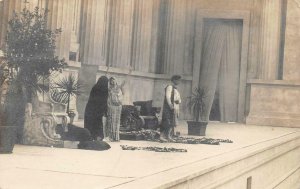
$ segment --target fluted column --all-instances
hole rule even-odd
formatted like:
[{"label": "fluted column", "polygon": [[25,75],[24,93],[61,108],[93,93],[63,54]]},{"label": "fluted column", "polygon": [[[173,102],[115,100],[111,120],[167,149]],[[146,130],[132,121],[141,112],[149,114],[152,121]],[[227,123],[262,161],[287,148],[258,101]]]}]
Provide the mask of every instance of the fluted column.
[{"label": "fluted column", "polygon": [[149,64],[150,64],[149,72],[154,73],[156,73],[157,69],[157,59],[159,40],[158,42],[159,36],[159,26],[160,20],[159,22],[160,16],[160,0],[153,0],[152,18],[152,22],[151,31],[152,29],[151,37],[150,56],[150,60]]},{"label": "fluted column", "polygon": [[2,1],[0,1],[0,27],[1,25],[0,32],[0,50],[2,48],[1,43],[2,39],[1,41],[2,26],[3,28],[2,22],[3,18],[2,20],[3,16],[4,8],[3,10],[4,6],[3,8],[4,4],[4,2]]},{"label": "fluted column", "polygon": [[175,73],[180,74],[192,74],[193,59],[194,49],[194,39],[195,13],[196,13],[193,0],[169,0],[161,3],[160,17],[159,32],[160,33],[159,40],[159,51],[157,55],[158,65],[158,73],[173,74]]},{"label": "fluted column", "polygon": [[72,32],[74,32],[77,38],[76,40],[79,41],[80,22],[81,10],[82,0],[74,0],[73,2],[72,9],[72,13],[73,17],[72,22]]},{"label": "fluted column", "polygon": [[61,34],[57,37],[56,45],[57,49],[56,50],[56,54],[61,58],[65,58],[66,61],[70,60],[69,59],[70,46],[71,42],[72,20],[74,16],[72,13],[75,13],[73,12],[74,4],[74,0],[50,0],[49,2],[48,0],[47,8],[50,10],[48,18],[48,27],[53,30],[61,28],[62,30]]},{"label": "fluted column", "polygon": [[260,65],[260,79],[273,80],[278,79],[279,57],[280,52],[281,24],[281,10],[282,0],[263,0],[262,28],[261,56]]},{"label": "fluted column", "polygon": [[132,26],[133,30],[132,53],[132,59],[131,63],[132,67],[136,70],[145,72],[149,72],[155,68],[151,68],[151,49],[156,48],[156,44],[151,42],[156,37],[152,35],[152,27],[156,27],[152,25],[153,21],[156,23],[153,19],[155,18],[155,14],[154,9],[158,7],[158,3],[152,0],[150,1],[143,1],[135,0],[135,4],[133,20],[134,22]]},{"label": "fluted column", "polygon": [[261,50],[260,51],[261,45],[261,23],[262,11],[263,7],[262,5],[263,1],[259,0],[252,0],[252,4],[251,15],[250,24],[249,47],[247,75],[247,77],[253,79],[257,79],[260,72],[260,68],[259,65]]},{"label": "fluted column", "polygon": [[300,82],[300,61],[299,63],[300,57],[299,49],[300,47],[300,21],[299,23],[300,17],[300,1],[298,0],[287,0],[286,21],[285,41],[284,54],[283,75],[283,79],[286,80],[291,80],[295,81]]},{"label": "fluted column", "polygon": [[80,25],[81,7],[81,0],[75,0],[71,2],[72,4],[72,14],[71,12],[72,16],[73,14],[72,21],[71,37],[70,51],[73,53],[76,53],[75,61],[78,61],[79,57],[79,44],[80,36],[79,38]]},{"label": "fluted column", "polygon": [[81,61],[83,64],[96,65],[102,65],[102,66],[106,65],[106,59],[107,55],[108,47],[107,43],[111,41],[108,40],[108,36],[112,34],[108,31],[109,27],[109,23],[111,10],[110,5],[111,7],[111,0],[83,0],[81,6],[82,8],[80,20],[81,21],[80,26],[80,51]]},{"label": "fluted column", "polygon": [[[133,30],[133,26],[134,0],[118,1],[120,0],[105,0],[101,1],[97,0],[87,0],[82,2],[81,28],[80,37],[80,51],[82,64],[109,66],[123,68],[127,68],[131,65],[132,49],[132,44],[135,34],[135,30]],[[152,2],[150,1],[146,3]]]}]

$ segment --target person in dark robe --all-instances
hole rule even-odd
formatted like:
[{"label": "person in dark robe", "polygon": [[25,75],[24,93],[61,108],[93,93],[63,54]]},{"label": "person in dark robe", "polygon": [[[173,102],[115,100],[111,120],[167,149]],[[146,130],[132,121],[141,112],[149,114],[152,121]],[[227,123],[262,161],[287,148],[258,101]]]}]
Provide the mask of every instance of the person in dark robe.
[{"label": "person in dark robe", "polygon": [[89,130],[85,128],[82,128],[73,124],[72,120],[66,117],[64,117],[62,123],[63,124],[58,124],[55,129],[56,133],[60,135],[61,139],[61,140],[74,141],[79,141],[78,148],[78,149],[91,150],[95,150],[100,151],[107,150],[111,148],[109,144],[103,141],[94,141],[92,138]]},{"label": "person in dark robe", "polygon": [[107,110],[108,88],[108,78],[105,76],[103,76],[99,78],[97,82],[93,87],[90,93],[89,99],[85,109],[84,120],[84,128],[88,129],[90,131],[91,135],[94,140],[102,140],[104,136],[103,133],[103,126],[102,117],[107,114]]}]

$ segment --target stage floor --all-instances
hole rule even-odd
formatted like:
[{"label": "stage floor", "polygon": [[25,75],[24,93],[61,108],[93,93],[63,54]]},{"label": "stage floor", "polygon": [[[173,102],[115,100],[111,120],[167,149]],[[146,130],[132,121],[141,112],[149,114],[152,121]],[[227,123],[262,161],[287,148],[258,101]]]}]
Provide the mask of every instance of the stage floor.
[{"label": "stage floor", "polygon": [[[221,143],[220,145],[188,144],[163,143],[140,141],[125,141],[110,143],[112,148],[107,151],[93,151],[73,149],[41,147],[31,146],[16,145],[13,154],[7,155],[0,155],[0,189],[53,189],[63,189],[67,188],[78,189],[115,188],[166,188],[169,182],[176,182],[176,176],[180,180],[182,175],[176,175],[174,170],[186,169],[201,162],[211,162],[203,166],[203,170],[216,166],[227,158],[237,155],[243,150],[249,148],[249,151],[253,150],[253,147],[257,146],[257,150],[265,144],[270,146],[272,141],[277,141],[284,137],[291,136],[300,136],[300,129],[294,128],[254,126],[239,124],[224,124],[212,122],[207,126],[207,138],[231,139],[234,143]],[[126,145],[143,147],[149,146],[182,148],[189,150],[185,153],[173,153],[142,151],[123,151],[119,145]],[[183,123],[178,129],[182,136],[187,135],[187,126]],[[194,170],[190,170],[192,175]]]}]

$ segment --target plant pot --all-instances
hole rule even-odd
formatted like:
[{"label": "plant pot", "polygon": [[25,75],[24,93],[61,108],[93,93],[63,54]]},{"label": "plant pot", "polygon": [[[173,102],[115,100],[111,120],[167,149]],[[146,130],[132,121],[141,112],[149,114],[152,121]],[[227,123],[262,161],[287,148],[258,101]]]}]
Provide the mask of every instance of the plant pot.
[{"label": "plant pot", "polygon": [[205,136],[206,129],[208,122],[200,121],[201,122],[193,121],[187,121],[188,125],[188,135],[201,136]]},{"label": "plant pot", "polygon": [[15,126],[0,126],[0,154],[7,154],[12,153],[16,139],[17,133],[17,127]]},{"label": "plant pot", "polygon": [[70,117],[70,124],[73,124],[74,120],[74,119],[76,116],[76,115],[73,111],[69,111],[68,114],[69,119]]},{"label": "plant pot", "polygon": [[71,119],[70,120],[71,125],[74,121],[75,115],[71,115],[67,116]]}]

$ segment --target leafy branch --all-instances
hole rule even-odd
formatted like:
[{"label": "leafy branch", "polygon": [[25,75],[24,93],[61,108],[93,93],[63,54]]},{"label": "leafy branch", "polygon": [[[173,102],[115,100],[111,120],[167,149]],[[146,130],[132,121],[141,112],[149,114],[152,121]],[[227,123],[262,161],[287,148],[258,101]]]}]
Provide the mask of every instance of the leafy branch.
[{"label": "leafy branch", "polygon": [[188,105],[190,108],[190,109],[193,114],[194,120],[197,121],[203,120],[203,114],[205,111],[206,107],[205,103],[205,99],[209,96],[206,95],[206,93],[205,89],[201,88],[194,88],[196,89],[192,92],[192,96],[188,97]]}]

